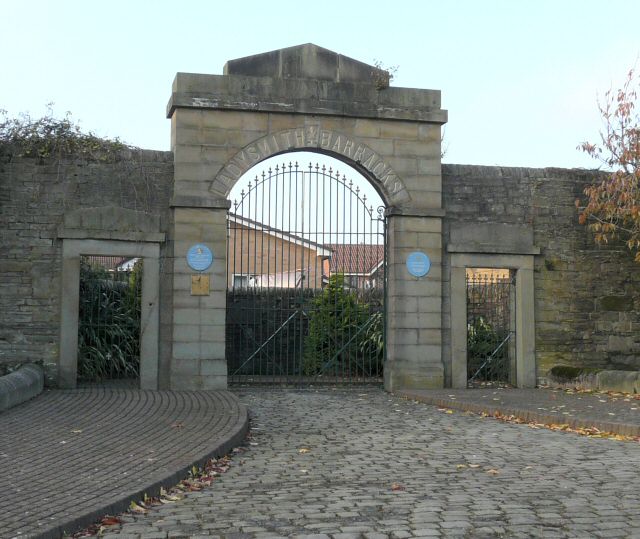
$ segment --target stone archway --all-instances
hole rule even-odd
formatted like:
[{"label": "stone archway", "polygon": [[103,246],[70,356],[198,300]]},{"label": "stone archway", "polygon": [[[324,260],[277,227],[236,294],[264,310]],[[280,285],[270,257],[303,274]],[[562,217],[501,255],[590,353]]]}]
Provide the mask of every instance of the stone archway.
[{"label": "stone archway", "polygon": [[320,122],[318,124],[284,130],[269,134],[245,146],[232,157],[211,183],[210,191],[226,197],[239,178],[252,167],[269,158],[286,152],[307,151],[325,153],[341,160],[365,176],[381,195],[386,205],[392,206],[408,202],[409,194],[401,178],[381,156],[359,139],[343,132],[323,128]]},{"label": "stone archway", "polygon": [[257,165],[240,178],[228,195],[231,205],[228,216],[227,277],[225,352],[229,384],[285,385],[291,387],[306,387],[318,384],[348,386],[380,383],[384,364],[385,277],[386,271],[384,202],[367,179],[337,159],[313,152],[292,152],[277,155]]},{"label": "stone archway", "polygon": [[[442,211],[440,152],[440,129],[447,115],[440,107],[440,91],[388,87],[388,75],[380,69],[309,44],[227,62],[223,75],[177,74],[167,112],[172,122],[172,146],[175,161],[174,192],[172,203],[173,242],[171,306],[173,315],[171,331],[162,332],[163,350],[169,350],[170,387],[195,389],[227,387],[227,371],[224,353],[225,326],[227,194],[245,170],[274,154],[306,149],[336,156],[367,176],[388,204],[388,286],[387,363],[384,368],[386,389],[442,387],[444,383],[442,348]],[[202,280],[185,260],[189,247],[202,242],[213,251],[213,263],[203,271],[209,282],[204,291],[193,284]],[[417,250],[429,255],[432,270],[424,277],[412,277],[406,267],[407,256]]]}]

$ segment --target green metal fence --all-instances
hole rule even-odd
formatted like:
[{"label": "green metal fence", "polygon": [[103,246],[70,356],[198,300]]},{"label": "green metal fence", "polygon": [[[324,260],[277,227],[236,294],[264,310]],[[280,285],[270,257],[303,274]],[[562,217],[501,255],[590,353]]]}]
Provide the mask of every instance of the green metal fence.
[{"label": "green metal fence", "polygon": [[135,378],[139,377],[142,262],[121,257],[81,256],[80,277],[78,353],[78,378],[82,381],[99,381],[122,378]]},{"label": "green metal fence", "polygon": [[479,383],[512,383],[514,377],[515,353],[515,324],[513,319],[515,312],[515,282],[512,274],[484,272],[479,274],[467,273],[467,362],[468,380],[471,385]]}]

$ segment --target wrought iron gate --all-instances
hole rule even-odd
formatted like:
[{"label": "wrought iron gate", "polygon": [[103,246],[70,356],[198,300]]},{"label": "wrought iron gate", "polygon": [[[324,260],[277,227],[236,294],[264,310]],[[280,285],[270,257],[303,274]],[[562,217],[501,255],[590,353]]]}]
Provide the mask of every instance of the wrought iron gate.
[{"label": "wrought iron gate", "polygon": [[291,385],[303,385],[311,383],[381,383],[384,354],[385,224],[383,207],[374,209],[363,190],[336,171],[316,164],[303,167],[291,163],[270,169],[249,182],[232,205],[228,217],[226,356],[230,383],[261,383]]},{"label": "wrought iron gate", "polygon": [[467,271],[466,280],[467,288],[467,362],[468,380],[470,385],[499,383],[512,384],[515,378],[515,275],[508,270],[495,270],[477,269]]},{"label": "wrought iron gate", "polygon": [[83,381],[99,381],[122,378],[138,378],[140,357],[141,286],[143,269],[141,260],[118,256],[82,256],[80,263],[80,279],[78,333],[78,378]]}]

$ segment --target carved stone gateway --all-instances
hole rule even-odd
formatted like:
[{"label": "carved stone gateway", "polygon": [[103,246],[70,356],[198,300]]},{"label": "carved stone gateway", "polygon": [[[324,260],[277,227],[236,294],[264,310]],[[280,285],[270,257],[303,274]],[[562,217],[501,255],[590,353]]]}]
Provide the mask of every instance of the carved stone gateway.
[{"label": "carved stone gateway", "polygon": [[[587,186],[603,178],[597,171],[440,164],[440,127],[447,120],[437,91],[389,87],[383,71],[309,44],[229,62],[223,75],[177,74],[168,110],[172,125],[172,153],[151,151],[124,152],[113,161],[90,161],[75,155],[43,159],[20,156],[15,147],[0,144],[0,227],[4,232],[0,240],[0,364],[43,360],[49,380],[67,388],[77,383],[78,300],[81,256],[121,256],[142,258],[141,388],[225,388],[228,374],[226,343],[225,325],[234,339],[249,326],[227,316],[227,289],[234,284],[287,289],[274,272],[242,272],[243,256],[227,238],[249,227],[253,241],[263,233],[306,249],[313,240],[307,227],[301,235],[255,218],[253,213],[228,215],[230,191],[242,174],[271,156],[301,149],[334,156],[363,174],[383,198],[386,214],[374,216],[382,225],[370,253],[387,252],[386,263],[367,273],[351,273],[347,287],[355,288],[365,275],[370,291],[386,276],[385,301],[371,294],[358,296],[367,307],[386,307],[386,388],[462,387],[479,378],[470,373],[486,342],[500,341],[509,354],[508,382],[526,388],[545,381],[553,366],[640,370],[640,345],[638,341],[640,273],[624,245],[595,246],[589,231],[578,223],[574,201]],[[313,247],[323,271],[311,273],[308,266],[294,266],[288,277],[296,283],[314,283],[312,292],[330,289],[325,277],[342,271],[329,265],[347,245],[362,248],[362,242],[318,238]],[[485,318],[498,312],[469,308],[489,296],[470,285],[469,276],[491,273],[506,275],[508,293],[497,303],[509,325],[495,330]],[[311,325],[311,316],[301,307],[300,335]],[[228,251],[240,262],[242,270],[227,272]],[[380,316],[369,341],[378,344]],[[369,331],[366,323],[354,326]],[[380,353],[375,362],[378,377]]]},{"label": "carved stone gateway", "polygon": [[[385,202],[387,218],[388,272],[385,383],[386,389],[444,387],[445,376],[442,335],[443,325],[442,229],[441,126],[447,119],[447,113],[440,108],[440,91],[388,87],[388,75],[380,69],[309,44],[227,62],[223,75],[177,74],[167,112],[172,124],[172,148],[175,160],[171,231],[172,289],[164,305],[172,305],[172,323],[161,334],[160,384],[179,389],[209,389],[226,387],[225,322],[228,193],[243,173],[261,161],[278,154],[300,150],[315,151],[338,158],[368,178]],[[206,244],[213,252],[213,263],[206,272],[210,275],[210,295],[193,295],[191,289],[193,270],[187,265],[186,252],[195,244]],[[426,277],[412,277],[406,267],[407,256],[417,250],[427,254],[432,266]]]}]

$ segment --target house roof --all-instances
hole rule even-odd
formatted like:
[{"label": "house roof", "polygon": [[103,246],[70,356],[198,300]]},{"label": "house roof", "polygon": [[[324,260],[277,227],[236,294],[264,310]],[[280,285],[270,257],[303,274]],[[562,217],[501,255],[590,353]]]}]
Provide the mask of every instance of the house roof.
[{"label": "house roof", "polygon": [[115,256],[89,255],[85,257],[91,266],[99,266],[107,270],[114,270],[121,266],[125,263],[132,259],[132,257]]},{"label": "house roof", "polygon": [[365,275],[370,275],[374,273],[384,260],[384,246],[380,244],[330,244],[326,245],[333,251],[330,261],[330,269],[332,273],[337,273]]},{"label": "house roof", "polygon": [[370,276],[380,267],[384,259],[384,246],[380,244],[348,244],[332,243],[322,244],[314,242],[302,237],[276,228],[231,212],[228,215],[228,221],[247,228],[261,231],[278,238],[316,251],[319,256],[330,258],[330,272],[354,275],[363,275]]},{"label": "house roof", "polygon": [[317,255],[327,257],[331,256],[332,252],[329,246],[314,242],[302,237],[276,228],[234,213],[229,212],[228,217],[229,221],[254,230],[259,230],[272,236],[316,251]]}]

